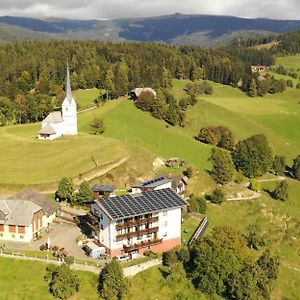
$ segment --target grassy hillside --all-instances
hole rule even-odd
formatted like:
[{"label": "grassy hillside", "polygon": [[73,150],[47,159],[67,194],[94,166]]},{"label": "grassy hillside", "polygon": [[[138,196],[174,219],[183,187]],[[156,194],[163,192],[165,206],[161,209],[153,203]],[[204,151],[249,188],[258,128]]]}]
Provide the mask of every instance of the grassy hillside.
[{"label": "grassy hillside", "polygon": [[[300,130],[300,107],[299,103],[300,95],[300,91],[295,88],[289,89],[282,94],[268,95],[262,98],[258,97],[253,99],[248,97],[239,90],[231,87],[210,82],[214,88],[214,94],[211,96],[201,96],[197,105],[187,110],[187,125],[184,130],[191,133],[189,135],[196,135],[201,127],[209,125],[225,125],[232,129],[235,135],[237,140],[245,138],[252,134],[265,133],[269,138],[275,152],[279,154],[286,155],[290,160],[296,156],[300,151],[300,140],[298,137]],[[177,89],[182,89],[187,82],[175,81],[174,92],[178,97],[184,97],[183,92]]]},{"label": "grassy hillside", "polygon": [[[43,279],[45,272],[46,264],[35,262],[23,261],[5,258],[0,257],[0,299],[5,300],[18,300],[22,299],[39,300],[41,299],[46,300],[54,299],[48,291],[48,284]],[[86,300],[99,299],[97,292],[97,277],[95,274],[88,272],[77,272],[81,284],[79,293],[70,298],[70,300]]]}]

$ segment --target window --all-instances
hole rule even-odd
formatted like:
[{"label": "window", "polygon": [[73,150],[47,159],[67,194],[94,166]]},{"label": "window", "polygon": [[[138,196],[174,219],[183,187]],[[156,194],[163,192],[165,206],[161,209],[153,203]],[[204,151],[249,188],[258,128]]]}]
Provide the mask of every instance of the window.
[{"label": "window", "polygon": [[3,237],[3,233],[0,233],[0,237]]},{"label": "window", "polygon": [[166,231],[163,235],[163,237],[167,237],[167,233]]},{"label": "window", "polygon": [[12,238],[15,238],[15,234],[12,234]]},{"label": "window", "polygon": [[4,232],[4,225],[2,224],[0,224],[0,232]]},{"label": "window", "polygon": [[163,216],[167,216],[168,212],[167,211],[163,211]]},{"label": "window", "polygon": [[165,222],[164,220],[163,225],[165,228],[168,224],[168,222],[166,221]]},{"label": "window", "polygon": [[24,239],[24,235],[20,235],[20,239]]}]

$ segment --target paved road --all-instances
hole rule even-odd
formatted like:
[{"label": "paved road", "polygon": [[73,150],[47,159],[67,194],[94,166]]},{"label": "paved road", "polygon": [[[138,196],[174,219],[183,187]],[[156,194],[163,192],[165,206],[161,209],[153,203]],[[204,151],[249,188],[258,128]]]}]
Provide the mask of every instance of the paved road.
[{"label": "paved road", "polygon": [[153,259],[155,260],[147,261],[147,262],[132,266],[124,268],[123,270],[125,278],[126,277],[130,277],[134,276],[140,272],[148,269],[157,265],[161,264],[162,262],[162,260],[160,259]]}]

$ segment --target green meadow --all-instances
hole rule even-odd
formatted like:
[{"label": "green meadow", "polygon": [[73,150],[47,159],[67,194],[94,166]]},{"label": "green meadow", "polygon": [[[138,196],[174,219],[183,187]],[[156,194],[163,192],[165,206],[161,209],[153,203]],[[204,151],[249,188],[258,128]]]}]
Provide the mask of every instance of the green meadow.
[{"label": "green meadow", "polygon": [[[41,300],[56,299],[49,293],[47,282],[43,279],[45,274],[46,264],[38,262],[24,261],[0,257],[0,299],[3,300]],[[77,274],[79,278],[81,285],[79,293],[76,294],[69,299],[71,300],[88,300],[99,299],[97,291],[97,277],[94,273],[78,271]]]},{"label": "green meadow", "polygon": [[[16,189],[23,185],[41,185],[46,188],[48,183],[57,182],[62,176],[77,176],[94,168],[93,157],[99,160],[100,165],[109,163],[125,156],[129,157],[127,164],[113,171],[114,177],[122,178],[122,172],[131,177],[132,170],[138,171],[140,176],[147,174],[152,167],[152,161],[157,155],[163,158],[176,157],[186,161],[197,170],[196,182],[191,183],[192,190],[196,195],[215,185],[205,171],[210,168],[209,158],[211,147],[200,143],[194,139],[201,127],[211,125],[227,125],[233,132],[237,141],[258,133],[267,134],[275,154],[286,155],[289,165],[300,152],[300,89],[288,88],[284,93],[253,98],[248,97],[239,90],[211,82],[214,88],[214,94],[210,96],[199,96],[197,105],[187,108],[186,127],[169,127],[164,121],[155,119],[148,113],[137,109],[131,100],[124,98],[108,102],[96,109],[80,113],[78,119],[80,135],[73,137],[66,137],[50,142],[36,140],[36,134],[41,124],[18,125],[0,128],[0,167],[0,189]],[[267,193],[275,188],[275,183],[263,183],[263,195],[260,199],[244,202],[226,202],[220,206],[209,204],[207,213],[211,229],[218,225],[230,225],[245,233],[248,225],[255,222],[260,224],[269,247],[281,257],[280,274],[273,294],[272,299],[299,299],[300,291],[300,256],[299,252],[300,246],[300,183],[289,179],[289,199],[285,202],[274,201]],[[147,299],[159,299],[173,295],[171,289],[162,286],[161,273],[157,267],[134,277],[132,292],[136,300],[142,295]],[[7,288],[2,288],[10,285],[15,287],[20,280],[17,273],[23,274],[21,261],[11,266],[10,280],[7,284],[3,274],[0,280],[0,299],[8,299]],[[91,107],[99,91],[95,89],[86,91],[78,91],[74,93],[82,108]],[[90,125],[94,117],[103,117],[106,129],[104,135],[98,136],[90,135]],[[38,283],[37,288],[39,292],[31,290],[28,281],[21,281],[24,289],[33,295],[32,299],[47,298],[47,288],[45,283]],[[173,93],[179,99],[186,96],[183,89],[188,81],[174,80]],[[300,56],[278,57],[277,64],[296,67]],[[20,299],[20,289],[14,289],[11,299]],[[30,276],[42,276],[43,271],[32,271]],[[83,289],[88,289],[92,285],[84,280]],[[193,228],[195,224],[191,221],[185,227]],[[148,292],[148,287],[154,287],[152,294]],[[0,261],[0,268],[6,265]],[[118,184],[126,184],[117,180]]]}]

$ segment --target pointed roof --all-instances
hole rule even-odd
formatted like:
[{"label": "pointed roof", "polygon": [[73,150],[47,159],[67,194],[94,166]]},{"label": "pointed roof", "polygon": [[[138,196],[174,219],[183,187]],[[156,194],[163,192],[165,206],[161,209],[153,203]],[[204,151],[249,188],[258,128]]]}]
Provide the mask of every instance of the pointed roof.
[{"label": "pointed roof", "polygon": [[45,134],[52,135],[56,133],[56,132],[52,126],[49,123],[41,129],[38,133],[39,134]]},{"label": "pointed roof", "polygon": [[60,111],[57,111],[49,113],[49,115],[41,122],[46,123],[60,123],[65,121],[62,118],[62,116]]},{"label": "pointed roof", "polygon": [[69,102],[71,105],[73,98],[71,87],[71,82],[70,77],[69,66],[67,62],[67,69],[66,86],[65,90],[66,94],[66,98]]}]

